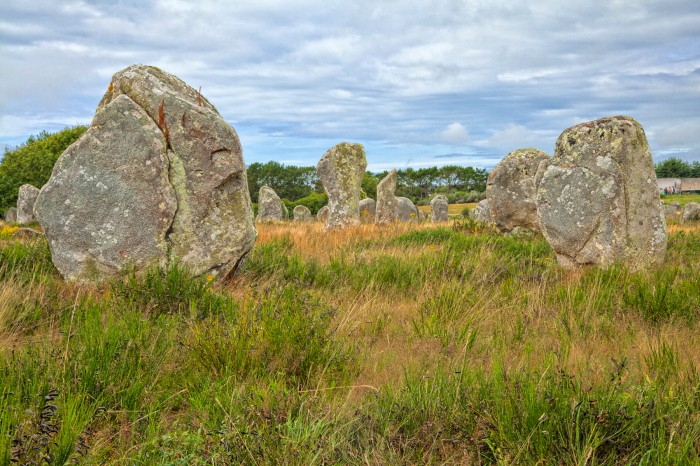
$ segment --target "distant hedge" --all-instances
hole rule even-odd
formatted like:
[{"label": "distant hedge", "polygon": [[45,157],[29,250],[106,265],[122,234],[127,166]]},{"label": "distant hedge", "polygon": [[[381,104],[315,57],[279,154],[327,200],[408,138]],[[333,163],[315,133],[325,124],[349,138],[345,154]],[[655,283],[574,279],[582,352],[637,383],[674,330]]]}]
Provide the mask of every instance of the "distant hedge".
[{"label": "distant hedge", "polygon": [[26,142],[11,150],[6,149],[3,158],[0,162],[0,211],[4,212],[10,207],[16,205],[18,190],[21,185],[28,183],[40,189],[49,179],[55,162],[68,146],[74,142],[87,130],[87,126],[75,126],[52,134],[43,130],[38,136],[30,136]]}]

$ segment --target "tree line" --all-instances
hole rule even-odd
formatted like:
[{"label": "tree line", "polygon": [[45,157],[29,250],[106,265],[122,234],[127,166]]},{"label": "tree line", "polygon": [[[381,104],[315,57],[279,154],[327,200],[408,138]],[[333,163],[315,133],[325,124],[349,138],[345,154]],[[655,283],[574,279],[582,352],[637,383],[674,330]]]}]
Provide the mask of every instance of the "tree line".
[{"label": "tree line", "polygon": [[[87,130],[87,126],[76,126],[54,133],[42,132],[37,136],[30,136],[26,142],[11,150],[6,148],[0,167],[0,213],[16,203],[19,186],[28,183],[40,188],[49,178],[54,164],[61,153]],[[399,169],[396,194],[410,199],[418,205],[426,204],[433,195],[438,193],[446,195],[450,203],[476,202],[484,197],[488,173],[485,169],[452,165],[414,169],[414,168]],[[247,171],[250,194],[253,202],[257,202],[260,186],[269,185],[287,202],[288,208],[300,204],[307,205],[314,213],[328,201],[314,166],[303,166],[285,165],[275,161],[265,163],[254,162],[248,166]],[[655,165],[657,177],[683,178],[688,177],[700,177],[700,161],[687,162],[676,158],[669,158]],[[362,183],[362,196],[376,199],[377,184],[388,172],[368,172],[364,176]]]}]

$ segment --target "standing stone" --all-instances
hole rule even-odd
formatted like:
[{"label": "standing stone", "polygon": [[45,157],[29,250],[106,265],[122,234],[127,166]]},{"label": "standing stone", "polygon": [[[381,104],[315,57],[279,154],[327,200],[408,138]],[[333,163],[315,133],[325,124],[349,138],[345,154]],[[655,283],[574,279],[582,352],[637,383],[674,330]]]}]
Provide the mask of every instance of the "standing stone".
[{"label": "standing stone", "polygon": [[40,191],[39,189],[29,184],[20,185],[18,196],[17,205],[17,223],[24,225],[32,223],[36,221],[34,214],[34,206]]},{"label": "standing stone", "polygon": [[302,205],[297,205],[293,210],[293,217],[294,221],[310,221],[312,218],[311,212],[306,206]]},{"label": "standing stone", "polygon": [[8,208],[5,214],[5,221],[9,223],[13,223],[17,222],[17,211],[16,207],[11,207],[9,208]]},{"label": "standing stone", "polygon": [[694,202],[688,202],[683,209],[680,219],[681,223],[700,220],[700,203]]},{"label": "standing stone", "polygon": [[284,203],[273,189],[267,186],[262,186],[259,191],[258,200],[258,214],[256,218],[256,222],[278,222],[286,219],[288,212]]},{"label": "standing stone", "polygon": [[662,210],[666,217],[677,217],[680,212],[679,208],[674,205],[668,205],[662,204],[661,206]]},{"label": "standing stone", "polygon": [[376,203],[372,198],[368,198],[360,200],[359,205],[360,219],[362,223],[373,223],[375,219],[376,213]]},{"label": "standing stone", "polygon": [[378,183],[377,190],[377,198],[375,220],[378,225],[392,224],[398,222],[398,200],[395,193],[397,182],[397,172],[394,168]]},{"label": "standing stone", "polygon": [[398,220],[401,222],[419,222],[418,210],[411,200],[405,197],[397,197],[398,211]]},{"label": "standing stone", "polygon": [[469,217],[476,221],[488,223],[492,223],[491,211],[488,199],[484,199],[478,203],[476,207],[469,212]]},{"label": "standing stone", "polygon": [[140,270],[151,265],[167,266],[176,263],[196,275],[209,274],[225,278],[233,274],[242,260],[252,247],[257,235],[253,225],[252,209],[240,143],[235,131],[203,96],[176,77],[153,67],[133,65],[115,74],[109,87],[101,101],[88,131],[62,154],[54,167],[51,177],[40,193],[35,206],[35,211],[48,239],[54,263],[63,276],[70,280],[98,279],[121,271],[128,265]]},{"label": "standing stone", "polygon": [[317,213],[317,217],[316,215],[317,220],[325,223],[327,219],[330,212],[329,206],[325,205],[327,206],[323,206]]},{"label": "standing stone", "polygon": [[551,160],[549,155],[537,149],[518,149],[506,155],[489,174],[487,183],[486,194],[489,204],[493,223],[502,231],[507,232],[516,227],[522,227],[534,231],[539,231],[539,227],[536,201],[537,189],[536,185],[538,170],[542,173]]},{"label": "standing stone", "polygon": [[543,173],[538,189],[537,206],[542,231],[555,252],[561,265],[567,267],[589,264],[608,265],[618,261],[634,269],[661,263],[664,257],[667,242],[665,218],[660,208],[654,167],[643,128],[637,121],[628,117],[609,117],[575,126],[564,131],[556,143],[554,161]]},{"label": "standing stone", "polygon": [[427,221],[428,217],[428,214],[424,211],[421,209],[417,208],[417,213],[418,213],[417,217],[419,222],[423,222]]},{"label": "standing stone", "polygon": [[317,172],[327,194],[329,202],[329,215],[325,224],[326,229],[345,228],[351,226],[359,225],[360,221],[359,212],[359,204],[362,179],[367,165],[364,149],[361,144],[340,143],[327,151],[317,164]]},{"label": "standing stone", "polygon": [[449,222],[448,209],[448,200],[446,196],[442,195],[437,195],[431,200],[430,205],[431,209],[430,220],[434,223],[445,222]]}]

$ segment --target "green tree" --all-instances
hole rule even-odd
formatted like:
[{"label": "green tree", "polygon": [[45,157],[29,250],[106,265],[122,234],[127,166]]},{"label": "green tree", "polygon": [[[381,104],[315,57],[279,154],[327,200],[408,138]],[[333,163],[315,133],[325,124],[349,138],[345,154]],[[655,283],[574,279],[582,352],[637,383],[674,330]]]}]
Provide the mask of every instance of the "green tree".
[{"label": "green tree", "polygon": [[30,136],[26,142],[11,150],[6,149],[0,165],[0,211],[16,204],[19,187],[23,184],[30,184],[40,189],[48,181],[56,161],[69,145],[74,142],[87,130],[87,126],[75,126],[77,127],[67,128],[54,134],[43,131],[37,136]]},{"label": "green tree", "polygon": [[694,167],[697,162],[695,162],[693,166],[686,162],[677,158],[672,157],[661,162],[656,165],[656,174],[658,178],[669,178],[692,177],[698,175],[694,175],[695,170]]},{"label": "green tree", "polygon": [[313,191],[318,191],[319,183],[315,167],[302,167],[290,165],[284,165],[275,161],[271,161],[264,164],[258,162],[250,164],[247,169],[248,182],[251,198],[254,202],[258,202],[258,195],[260,187],[266,185],[274,189],[279,196],[290,200],[294,200],[309,196]]}]

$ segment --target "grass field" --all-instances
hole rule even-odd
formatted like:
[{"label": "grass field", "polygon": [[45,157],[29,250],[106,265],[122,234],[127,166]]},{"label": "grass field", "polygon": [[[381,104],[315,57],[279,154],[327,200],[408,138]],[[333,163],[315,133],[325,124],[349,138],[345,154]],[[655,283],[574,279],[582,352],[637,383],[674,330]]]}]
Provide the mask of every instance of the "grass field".
[{"label": "grass field", "polygon": [[64,283],[52,266],[46,241],[0,238],[0,464],[110,464],[114,465],[267,464],[698,464],[700,460],[700,286],[700,225],[671,225],[666,265],[658,269],[632,273],[622,267],[562,271],[544,238],[508,238],[464,219],[446,226],[398,225],[384,229],[371,225],[329,234],[317,224],[258,225],[259,239],[237,279],[225,286],[189,276],[178,268],[122,277],[94,288]]},{"label": "grass field", "polygon": [[[476,207],[477,203],[466,203],[462,204],[448,204],[448,215],[456,217],[457,216],[461,216],[465,208],[470,209]],[[419,206],[417,207],[427,213],[430,213],[430,205],[424,206]]]},{"label": "grass field", "polygon": [[663,197],[662,200],[665,204],[669,204],[673,202],[678,202],[682,206],[690,202],[696,202],[700,203],[700,194],[677,194],[675,195],[668,195]]}]

